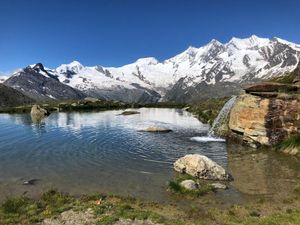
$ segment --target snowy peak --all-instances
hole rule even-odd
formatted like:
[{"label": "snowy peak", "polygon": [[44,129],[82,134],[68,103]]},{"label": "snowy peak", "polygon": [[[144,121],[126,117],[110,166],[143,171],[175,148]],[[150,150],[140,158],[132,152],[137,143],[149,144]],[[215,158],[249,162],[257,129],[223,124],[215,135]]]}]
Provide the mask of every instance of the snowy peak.
[{"label": "snowy peak", "polygon": [[152,57],[145,57],[147,58],[142,58],[138,59],[135,63],[141,65],[155,65],[159,63],[159,62],[156,58]]},{"label": "snowy peak", "polygon": [[56,69],[57,72],[59,73],[63,73],[67,74],[71,72],[75,74],[76,73],[80,73],[78,72],[84,68],[84,67],[81,63],[77,61],[74,61],[68,64],[63,64]]},{"label": "snowy peak", "polygon": [[232,48],[234,48],[238,50],[243,50],[257,48],[267,45],[270,41],[270,39],[266,38],[260,38],[255,35],[250,36],[252,37],[246,38],[242,38],[244,39],[234,37],[228,42],[227,47]]},{"label": "snowy peak", "polygon": [[172,101],[180,99],[184,100],[186,96],[195,96],[195,99],[199,95],[206,96],[212,92],[205,93],[205,88],[209,87],[218,86],[217,92],[229,94],[222,85],[229,83],[236,86],[227,85],[228,90],[233,91],[242,83],[272,78],[294,70],[299,61],[300,55],[300,45],[289,42],[279,38],[263,38],[253,35],[247,38],[238,38],[234,37],[227,43],[222,43],[215,39],[201,47],[189,47],[184,51],[175,56],[160,62],[156,58],[152,57],[141,58],[132,63],[119,67],[105,67],[100,64],[97,66],[83,66],[79,61],[74,61],[68,64],[63,64],[53,70],[45,68],[41,63],[32,65],[18,72],[13,76],[18,76],[27,69],[34,75],[42,74],[45,77],[52,78],[75,89],[78,89],[87,95],[107,99],[124,101],[141,102],[141,98],[145,102],[157,101],[161,96],[165,99]]},{"label": "snowy peak", "polygon": [[7,81],[8,77],[6,76],[2,76],[1,74],[0,79],[0,83],[4,83],[6,79]]}]

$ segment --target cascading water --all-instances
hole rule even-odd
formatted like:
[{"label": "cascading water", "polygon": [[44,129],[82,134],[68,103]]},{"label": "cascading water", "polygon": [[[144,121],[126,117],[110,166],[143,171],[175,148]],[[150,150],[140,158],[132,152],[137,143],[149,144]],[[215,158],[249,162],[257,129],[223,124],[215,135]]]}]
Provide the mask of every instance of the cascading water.
[{"label": "cascading water", "polygon": [[192,137],[191,140],[202,142],[209,142],[214,141],[212,142],[221,141],[225,141],[224,139],[216,137],[215,132],[215,131],[219,129],[228,117],[229,113],[235,102],[237,98],[237,96],[232,96],[225,104],[221,110],[217,117],[214,121],[208,133],[208,136],[204,137]]},{"label": "cascading water", "polygon": [[210,129],[208,133],[208,136],[213,137],[211,136],[215,136],[215,132],[222,124],[227,118],[230,111],[233,106],[234,102],[235,103],[237,96],[232,96],[225,104],[221,110],[217,117],[214,121],[211,128]]}]

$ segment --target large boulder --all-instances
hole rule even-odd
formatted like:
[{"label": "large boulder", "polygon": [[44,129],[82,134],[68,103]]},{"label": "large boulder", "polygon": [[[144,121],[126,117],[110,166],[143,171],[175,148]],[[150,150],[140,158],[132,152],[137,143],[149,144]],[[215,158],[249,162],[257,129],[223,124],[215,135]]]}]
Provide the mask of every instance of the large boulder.
[{"label": "large boulder", "polygon": [[239,96],[231,110],[229,121],[229,127],[232,132],[232,136],[238,137],[246,143],[253,147],[258,147],[261,145],[274,145],[298,133],[300,128],[300,96],[291,94],[282,94],[275,98],[268,98],[246,94]]},{"label": "large boulder", "polygon": [[45,117],[51,114],[50,113],[48,110],[47,110],[38,105],[36,105],[36,104],[32,106],[31,112],[31,116],[33,121],[39,121]]},{"label": "large boulder", "polygon": [[228,181],[233,180],[232,176],[228,173],[225,170],[225,169],[207,157],[199,154],[189,154],[177,160],[174,164],[174,168],[177,172],[189,174],[190,175],[201,179],[212,180],[223,180]]}]

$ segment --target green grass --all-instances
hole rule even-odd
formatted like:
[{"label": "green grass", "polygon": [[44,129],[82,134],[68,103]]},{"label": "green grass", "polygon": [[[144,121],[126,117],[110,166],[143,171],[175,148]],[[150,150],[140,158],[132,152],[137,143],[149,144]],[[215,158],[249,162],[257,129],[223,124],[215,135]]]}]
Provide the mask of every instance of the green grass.
[{"label": "green grass", "polygon": [[287,73],[279,77],[273,78],[268,81],[273,82],[274,82],[286,84],[292,84],[295,77],[294,73],[292,71],[291,73]]},{"label": "green grass", "polygon": [[220,99],[210,99],[192,103],[193,104],[189,104],[190,107],[188,111],[191,112],[196,115],[201,122],[206,123],[211,125],[216,117],[217,117],[220,111],[228,99],[229,98],[222,98]]},{"label": "green grass", "polygon": [[[300,208],[291,205],[289,208],[282,210],[271,201],[268,207],[273,206],[274,210],[265,215],[261,213],[265,206],[266,202],[255,205],[234,205],[230,208],[222,206],[208,208],[204,208],[202,203],[192,201],[188,207],[174,209],[172,205],[166,205],[154,203],[146,203],[134,198],[124,198],[120,197],[99,195],[83,196],[76,198],[59,192],[55,190],[50,190],[42,195],[40,199],[34,200],[24,197],[24,196],[7,199],[0,207],[0,225],[31,224],[39,224],[46,218],[58,218],[59,214],[70,209],[83,212],[91,208],[98,225],[111,225],[121,218],[135,220],[150,220],[155,223],[170,225],[182,225],[186,224],[193,225],[208,225],[212,224],[233,225],[293,225],[300,224]],[[180,188],[176,182],[173,181],[170,188],[178,194],[192,194]],[[293,194],[295,201],[293,205],[299,201],[295,196],[300,194],[300,185],[296,185]],[[192,193],[193,198],[203,194],[201,193]],[[186,176],[179,176],[177,180],[189,178]],[[100,205],[95,203],[101,199]]]},{"label": "green grass", "polygon": [[294,191],[296,194],[300,194],[300,184],[299,184],[294,187]]},{"label": "green grass", "polygon": [[288,151],[292,149],[297,149],[298,151],[298,155],[300,151],[300,133],[299,133],[295,135],[294,135],[287,139],[276,145],[275,148],[280,151],[287,151],[287,153],[289,153]]},{"label": "green grass", "polygon": [[194,198],[196,198],[204,195],[214,191],[213,187],[207,183],[206,182],[201,184],[199,188],[195,190],[188,190],[181,186],[180,183],[184,180],[185,180],[189,179],[194,180],[194,178],[186,174],[180,174],[171,181],[168,184],[168,190],[173,193]]}]

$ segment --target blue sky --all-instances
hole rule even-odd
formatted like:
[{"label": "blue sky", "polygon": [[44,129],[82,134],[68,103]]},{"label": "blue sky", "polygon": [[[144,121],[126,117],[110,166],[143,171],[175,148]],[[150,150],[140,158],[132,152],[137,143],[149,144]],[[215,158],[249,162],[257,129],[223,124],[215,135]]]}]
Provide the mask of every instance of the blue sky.
[{"label": "blue sky", "polygon": [[251,0],[244,1],[238,0],[152,0],[26,0],[0,0],[0,71],[5,72],[41,61],[48,67],[53,68],[61,64],[77,60],[86,65],[118,66],[132,62],[141,57],[153,56],[160,60],[163,60],[181,52],[191,45],[198,47],[205,44],[214,38],[222,42],[228,42],[232,36],[239,37],[247,37],[253,34],[263,37],[272,37],[276,36],[293,42],[300,43],[300,15],[299,11],[300,1],[296,0]]}]

